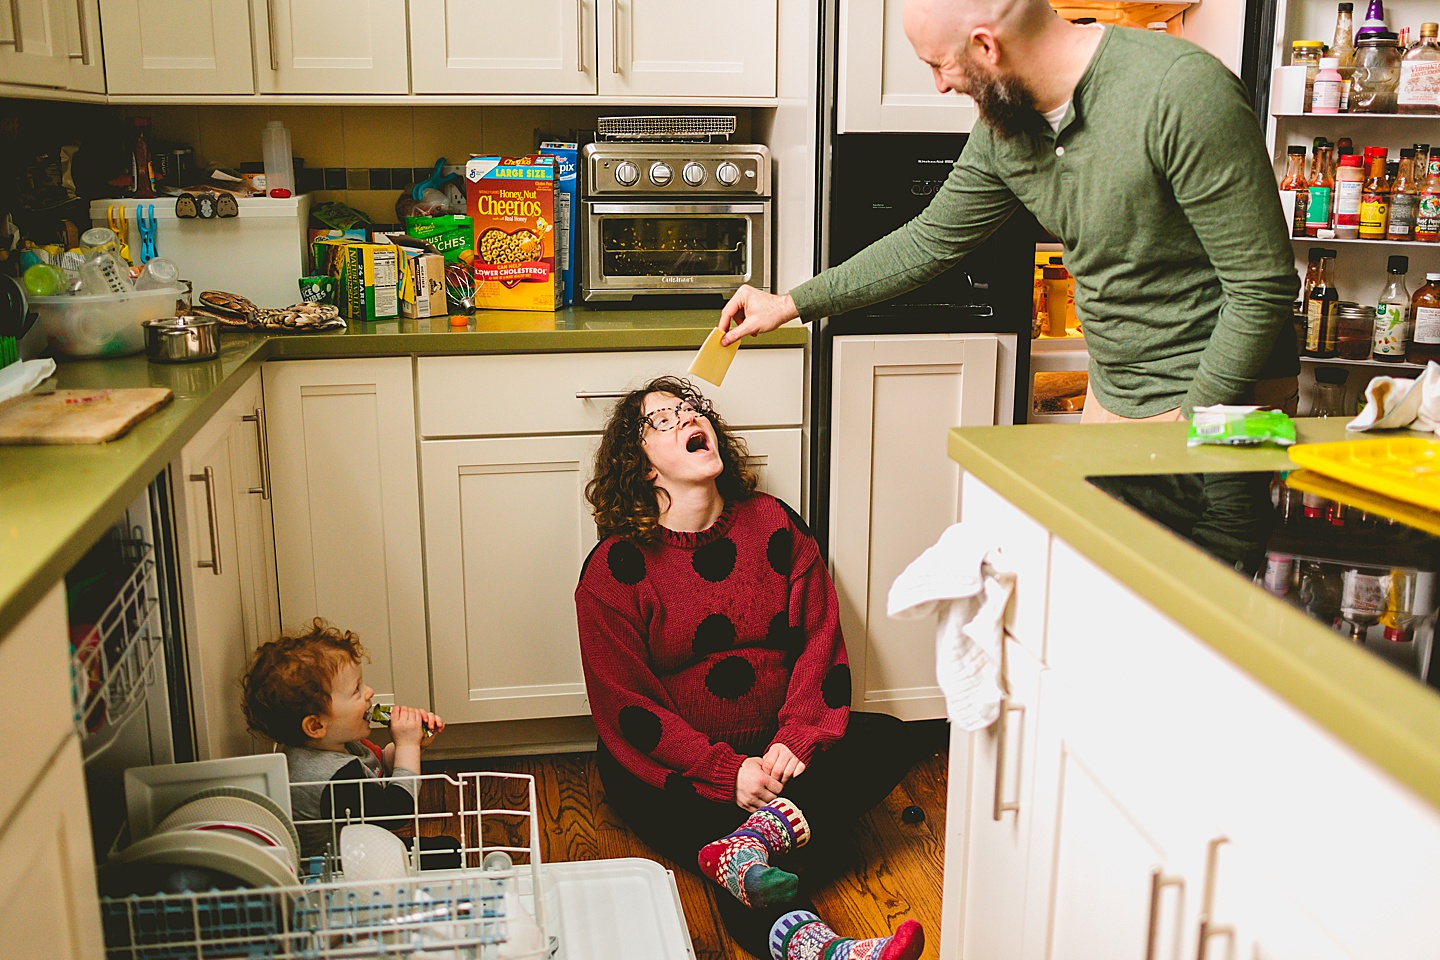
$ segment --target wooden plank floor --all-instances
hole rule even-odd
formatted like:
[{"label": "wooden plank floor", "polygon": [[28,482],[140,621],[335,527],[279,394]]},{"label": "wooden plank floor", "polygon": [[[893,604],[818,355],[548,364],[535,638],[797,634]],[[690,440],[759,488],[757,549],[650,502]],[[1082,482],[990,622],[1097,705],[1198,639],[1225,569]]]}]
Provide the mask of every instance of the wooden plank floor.
[{"label": "wooden plank floor", "polygon": [[[904,919],[915,918],[924,924],[927,940],[923,960],[937,960],[940,917],[947,760],[944,723],[909,724],[926,745],[923,758],[884,802],[860,821],[855,852],[838,878],[814,897],[818,913],[844,935],[871,936],[887,932]],[[626,857],[645,857],[659,861],[675,873],[697,960],[748,960],[750,955],[738,947],[722,928],[714,899],[722,891],[645,845],[606,804],[593,753],[425,763],[425,773],[489,770],[530,774],[536,778],[541,835],[541,857],[547,862]],[[902,811],[912,804],[923,809],[926,818],[916,825],[903,822]]]}]

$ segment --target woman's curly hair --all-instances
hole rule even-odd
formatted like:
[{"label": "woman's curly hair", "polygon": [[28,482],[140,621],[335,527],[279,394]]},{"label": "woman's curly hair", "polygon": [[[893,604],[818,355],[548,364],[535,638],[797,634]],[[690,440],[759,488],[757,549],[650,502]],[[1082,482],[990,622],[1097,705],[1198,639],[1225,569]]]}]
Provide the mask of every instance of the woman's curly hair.
[{"label": "woman's curly hair", "polygon": [[[659,537],[660,491],[646,476],[652,466],[643,446],[643,399],[651,393],[667,393],[683,401],[703,399],[701,392],[689,381],[679,377],[665,376],[656,378],[618,400],[605,427],[597,454],[593,479],[586,485],[586,498],[592,505],[600,539],[617,536],[639,543],[652,543]],[[756,489],[757,475],[747,462],[749,454],[744,440],[733,434],[721,416],[713,410],[705,415],[714,430],[723,470],[716,481],[718,491],[727,504],[747,499]]]},{"label": "woman's curly hair", "polygon": [[301,727],[305,717],[327,713],[331,700],[330,680],[346,665],[368,659],[356,633],[335,628],[318,616],[310,622],[305,632],[281,637],[261,645],[256,651],[242,680],[244,716],[251,730],[284,745],[303,746],[309,742]]}]

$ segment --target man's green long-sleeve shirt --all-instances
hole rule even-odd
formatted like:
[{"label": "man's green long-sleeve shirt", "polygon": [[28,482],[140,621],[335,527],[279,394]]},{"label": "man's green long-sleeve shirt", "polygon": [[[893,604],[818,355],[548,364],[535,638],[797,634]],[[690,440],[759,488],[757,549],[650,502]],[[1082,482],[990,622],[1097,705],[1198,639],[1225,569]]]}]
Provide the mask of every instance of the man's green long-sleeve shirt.
[{"label": "man's green long-sleeve shirt", "polygon": [[942,189],[920,216],[842,264],[792,290],[800,316],[807,320],[855,309],[897,295],[937,276],[979,244],[1023,204],[1063,245],[1090,356],[1091,386],[1104,409],[1126,417],[1152,416],[1175,408],[1239,400],[1260,371],[1290,314],[1298,283],[1276,186],[1258,124],[1239,81],[1220,62],[1191,43],[1146,31],[1107,27],[1057,135],[1037,113],[1034,130],[1006,139],[978,123]]}]

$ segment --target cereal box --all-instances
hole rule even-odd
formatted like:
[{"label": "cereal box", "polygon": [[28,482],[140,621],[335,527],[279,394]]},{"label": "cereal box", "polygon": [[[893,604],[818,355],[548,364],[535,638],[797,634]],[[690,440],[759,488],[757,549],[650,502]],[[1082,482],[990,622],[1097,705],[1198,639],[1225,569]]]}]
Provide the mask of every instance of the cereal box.
[{"label": "cereal box", "polygon": [[540,143],[539,154],[557,157],[556,224],[557,268],[562,275],[565,305],[573,305],[575,301],[576,268],[575,247],[578,235],[578,217],[580,206],[577,194],[578,182],[578,145],[571,142],[547,142]]},{"label": "cereal box", "polygon": [[554,311],[563,304],[563,281],[556,267],[555,201],[557,164],[553,156],[532,156],[513,158],[472,157],[466,165],[467,211],[474,224],[475,306],[479,309],[500,309]]},{"label": "cereal box", "polygon": [[400,260],[399,305],[401,316],[409,318],[425,318],[445,315],[447,311],[444,270],[445,262],[442,254],[426,253],[402,247]]}]

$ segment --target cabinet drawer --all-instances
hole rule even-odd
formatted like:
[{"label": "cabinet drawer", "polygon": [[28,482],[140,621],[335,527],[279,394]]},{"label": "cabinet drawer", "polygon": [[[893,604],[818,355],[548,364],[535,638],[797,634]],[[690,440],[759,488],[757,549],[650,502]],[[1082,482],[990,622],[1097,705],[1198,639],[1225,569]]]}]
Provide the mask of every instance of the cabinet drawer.
[{"label": "cabinet drawer", "polygon": [[1045,528],[994,491],[967,473],[963,481],[961,516],[968,525],[972,525],[987,542],[1000,545],[1003,553],[1016,572],[1015,590],[1005,618],[1005,628],[1020,644],[1044,662],[1045,656],[1045,637],[1051,536]]},{"label": "cabinet drawer", "polygon": [[[684,375],[695,354],[691,351],[636,351],[580,354],[529,354],[423,358],[418,361],[419,422],[423,438],[600,432],[618,396],[657,375]],[[802,423],[805,352],[799,347],[746,349],[731,367],[723,387],[695,381],[732,427],[795,426]]]},{"label": "cabinet drawer", "polygon": [[10,769],[0,781],[0,824],[8,817],[73,727],[74,709],[71,688],[65,588],[62,582],[53,588],[9,634],[0,639],[0,677],[4,677],[7,690],[7,713],[23,723],[25,748],[11,752]]}]

